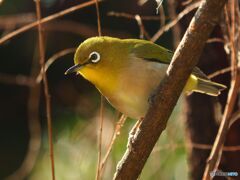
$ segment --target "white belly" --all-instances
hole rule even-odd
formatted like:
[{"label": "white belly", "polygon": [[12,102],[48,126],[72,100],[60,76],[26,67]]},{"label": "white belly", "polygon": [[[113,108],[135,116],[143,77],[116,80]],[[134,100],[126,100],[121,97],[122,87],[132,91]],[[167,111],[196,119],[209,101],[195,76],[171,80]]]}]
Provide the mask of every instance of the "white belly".
[{"label": "white belly", "polygon": [[113,106],[121,112],[126,115],[132,118],[138,119],[145,116],[147,110],[149,105],[148,101],[153,91],[157,86],[165,75],[168,65],[163,64],[154,62],[150,62],[140,59],[133,59],[131,65],[123,71],[118,79],[118,85],[119,83],[118,89],[112,97],[108,99]]}]

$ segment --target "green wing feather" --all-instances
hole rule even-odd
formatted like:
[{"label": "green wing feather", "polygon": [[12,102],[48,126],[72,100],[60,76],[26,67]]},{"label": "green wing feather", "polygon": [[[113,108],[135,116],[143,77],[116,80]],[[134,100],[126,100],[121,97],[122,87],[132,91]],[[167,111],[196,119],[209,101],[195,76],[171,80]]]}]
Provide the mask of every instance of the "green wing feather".
[{"label": "green wing feather", "polygon": [[[136,56],[140,58],[142,58],[146,60],[153,61],[166,64],[170,64],[173,54],[173,52],[152,42],[144,40],[134,40],[134,44],[132,49],[132,53]],[[196,66],[193,70],[192,74],[199,78],[207,80],[209,80],[209,78],[197,67]]]},{"label": "green wing feather", "polygon": [[173,54],[173,52],[165,48],[153,43],[149,41],[143,40],[134,40],[134,41],[131,53],[132,53],[136,56],[140,58],[142,58],[146,60],[150,60],[159,61],[160,63],[169,64],[172,58]]}]

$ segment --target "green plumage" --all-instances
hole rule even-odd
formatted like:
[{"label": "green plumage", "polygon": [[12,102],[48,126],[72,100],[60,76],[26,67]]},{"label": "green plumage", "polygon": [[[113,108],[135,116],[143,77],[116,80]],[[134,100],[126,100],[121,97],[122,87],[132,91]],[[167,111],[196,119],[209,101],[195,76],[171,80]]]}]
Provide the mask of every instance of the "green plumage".
[{"label": "green plumage", "polygon": [[[136,39],[120,39],[104,36],[106,37],[97,37],[89,38],[80,45],[77,50],[74,57],[75,67],[70,68],[69,72],[77,72],[95,85],[98,89],[116,109],[130,117],[135,118],[140,118],[144,116],[149,106],[148,101],[149,97],[165,75],[168,65],[171,61],[173,54],[171,51],[149,41]],[[207,77],[200,69],[195,67],[185,86],[184,91],[190,92],[193,91],[208,94],[214,96],[219,95],[221,90],[226,88],[226,86],[210,81]],[[92,53],[96,55],[91,57]]]},{"label": "green plumage", "polygon": [[143,40],[136,40],[130,39],[128,40],[123,40],[126,41],[128,43],[132,41],[134,44],[132,48],[131,53],[134,53],[137,57],[145,59],[155,59],[159,61],[160,62],[164,63],[168,63],[169,64],[171,60],[173,55],[172,51],[169,50],[153,43],[149,41]]}]

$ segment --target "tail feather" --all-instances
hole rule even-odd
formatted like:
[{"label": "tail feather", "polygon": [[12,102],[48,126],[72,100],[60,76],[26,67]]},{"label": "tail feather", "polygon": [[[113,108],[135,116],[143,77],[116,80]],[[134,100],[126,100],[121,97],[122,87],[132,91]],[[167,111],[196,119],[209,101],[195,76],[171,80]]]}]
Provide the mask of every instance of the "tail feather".
[{"label": "tail feather", "polygon": [[213,96],[218,96],[221,92],[222,90],[226,89],[226,86],[218,83],[213,82],[209,80],[200,78],[197,78],[197,88],[193,90],[196,92],[198,92],[206,94]]}]

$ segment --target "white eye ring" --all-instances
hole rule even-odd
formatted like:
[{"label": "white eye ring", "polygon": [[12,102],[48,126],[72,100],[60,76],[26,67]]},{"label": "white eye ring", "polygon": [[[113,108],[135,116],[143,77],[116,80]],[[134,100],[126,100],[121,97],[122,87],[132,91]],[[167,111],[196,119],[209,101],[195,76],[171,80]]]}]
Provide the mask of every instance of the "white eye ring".
[{"label": "white eye ring", "polygon": [[89,60],[94,63],[98,63],[96,62],[100,61],[100,54],[97,52],[96,51],[92,52],[89,56]]}]

